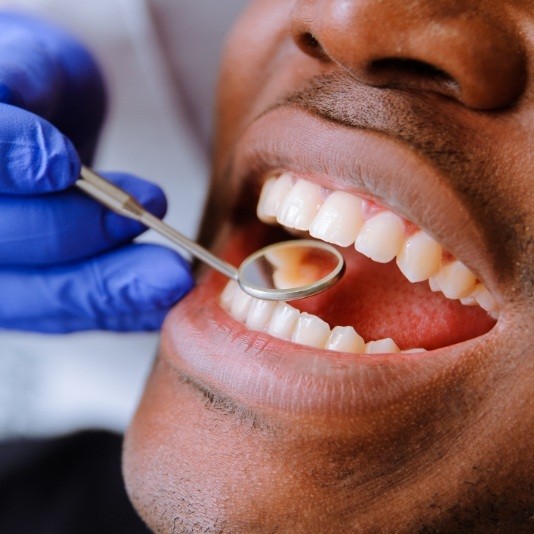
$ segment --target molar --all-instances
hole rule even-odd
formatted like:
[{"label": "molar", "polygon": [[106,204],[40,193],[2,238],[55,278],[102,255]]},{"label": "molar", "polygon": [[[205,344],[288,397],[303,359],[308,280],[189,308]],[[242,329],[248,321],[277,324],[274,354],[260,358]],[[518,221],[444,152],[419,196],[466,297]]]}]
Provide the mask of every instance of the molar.
[{"label": "molar", "polygon": [[496,300],[483,283],[477,283],[477,284],[472,292],[469,297],[474,299],[479,306],[491,314],[498,314],[498,304]]},{"label": "molar", "polygon": [[274,208],[275,208],[274,202],[271,202],[271,193],[277,182],[277,177],[271,177],[263,185],[258,202],[256,212],[259,220],[268,224],[274,224],[276,220]]},{"label": "molar", "polygon": [[401,352],[399,348],[391,338],[387,338],[375,341],[371,341],[366,344],[365,351],[366,354],[377,354],[392,353],[396,353]]},{"label": "molar", "polygon": [[430,279],[448,299],[459,299],[463,297],[467,297],[474,289],[476,284],[476,278],[466,266],[458,260],[454,260],[441,268],[439,272]]},{"label": "molar", "polygon": [[230,310],[232,305],[235,293],[238,287],[237,281],[230,280],[226,285],[220,297],[221,303],[225,309]]}]

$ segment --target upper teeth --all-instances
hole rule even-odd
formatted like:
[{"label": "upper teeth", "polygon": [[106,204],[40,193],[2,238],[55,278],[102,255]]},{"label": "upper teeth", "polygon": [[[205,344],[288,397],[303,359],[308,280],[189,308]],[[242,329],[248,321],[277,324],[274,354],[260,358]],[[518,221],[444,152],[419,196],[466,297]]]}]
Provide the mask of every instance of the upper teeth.
[{"label": "upper teeth", "polygon": [[408,222],[391,211],[346,192],[328,190],[316,184],[296,177],[291,173],[285,172],[279,176],[270,178],[264,184],[257,207],[257,214],[260,220],[271,224],[277,222],[287,227],[309,232],[313,237],[344,247],[353,245],[357,251],[377,262],[386,263],[395,258],[399,269],[410,282],[418,282],[428,280],[433,291],[441,291],[448,299],[459,299],[466,304],[477,304],[494,316],[498,314],[497,302],[488,290],[464,264],[452,257],[445,258],[441,246],[422,230],[408,232]]}]

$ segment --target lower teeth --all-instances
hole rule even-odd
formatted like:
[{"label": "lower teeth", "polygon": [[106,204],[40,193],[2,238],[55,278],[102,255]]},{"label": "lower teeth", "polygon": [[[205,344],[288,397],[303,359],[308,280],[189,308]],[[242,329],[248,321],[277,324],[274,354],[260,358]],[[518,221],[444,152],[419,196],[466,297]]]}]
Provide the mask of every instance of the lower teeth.
[{"label": "lower teeth", "polygon": [[[235,319],[247,325],[248,329],[267,333],[278,339],[287,340],[307,346],[341,352],[359,354],[395,353],[401,352],[393,340],[389,338],[365,342],[352,326],[342,327],[337,325],[332,331],[328,324],[318,317],[298,310],[286,303],[282,302],[277,303],[253,298],[242,291],[236,282],[230,281],[222,292],[220,300],[222,306]],[[424,352],[425,349],[415,348],[402,351],[411,353]]]}]

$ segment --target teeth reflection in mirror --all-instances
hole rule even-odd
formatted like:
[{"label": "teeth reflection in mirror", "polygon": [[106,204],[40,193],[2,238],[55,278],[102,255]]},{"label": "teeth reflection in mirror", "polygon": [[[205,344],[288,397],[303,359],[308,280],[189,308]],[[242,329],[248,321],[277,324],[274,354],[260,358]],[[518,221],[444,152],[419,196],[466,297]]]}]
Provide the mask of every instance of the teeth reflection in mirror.
[{"label": "teeth reflection in mirror", "polygon": [[246,321],[248,327],[253,330],[261,331],[266,330],[268,326],[277,302],[258,299],[254,299],[249,309]]},{"label": "teeth reflection in mirror", "polygon": [[363,220],[362,201],[355,196],[345,192],[339,191],[334,191],[326,200],[313,220],[310,229],[310,234],[314,237],[324,240],[337,245],[346,247],[353,244],[364,222]]},{"label": "teeth reflection in mirror", "polygon": [[454,260],[441,268],[441,269],[435,276],[430,279],[435,283],[447,298],[453,299],[457,299],[468,296],[474,290],[476,282],[476,278],[466,266],[458,260]]},{"label": "teeth reflection in mirror", "polygon": [[365,352],[367,354],[397,353],[401,351],[391,338],[386,338],[380,340],[367,342]]},{"label": "teeth reflection in mirror", "polygon": [[300,179],[293,186],[282,203],[277,213],[277,219],[279,223],[300,230],[308,230],[322,203],[323,199],[320,186]]},{"label": "teeth reflection in mirror", "polygon": [[358,335],[353,327],[345,327],[337,326],[332,331],[325,346],[326,349],[342,352],[361,354],[365,353],[365,343],[362,337]]},{"label": "teeth reflection in mirror", "polygon": [[397,264],[400,270],[409,281],[413,283],[426,280],[439,271],[441,265],[442,247],[422,230],[412,235],[407,239],[397,257]]},{"label": "teeth reflection in mirror", "polygon": [[299,316],[295,325],[292,336],[292,341],[296,343],[318,348],[324,348],[330,334],[330,329],[328,324],[316,316],[303,312]]},{"label": "teeth reflection in mirror", "polygon": [[268,327],[268,333],[280,339],[286,340],[290,339],[295,324],[298,319],[300,313],[298,310],[283,302],[277,302]]},{"label": "teeth reflection in mirror", "polygon": [[273,265],[273,272],[272,277],[274,285],[277,289],[283,289],[303,286],[313,282],[321,278],[318,268],[313,265],[306,262],[306,249],[302,248],[283,248],[279,250],[270,250],[265,255],[266,259]]},{"label": "teeth reflection in mirror", "polygon": [[405,230],[403,222],[398,216],[389,211],[384,211],[370,218],[363,226],[355,242],[355,247],[357,251],[377,262],[383,263],[387,263],[395,257],[404,243],[405,237]]},{"label": "teeth reflection in mirror", "polygon": [[258,217],[265,222],[275,221],[279,209],[282,203],[285,199],[293,186],[294,179],[292,174],[285,172],[277,178],[273,178],[264,184],[264,188],[267,188],[264,195],[262,190],[262,198],[261,209],[258,205]]}]

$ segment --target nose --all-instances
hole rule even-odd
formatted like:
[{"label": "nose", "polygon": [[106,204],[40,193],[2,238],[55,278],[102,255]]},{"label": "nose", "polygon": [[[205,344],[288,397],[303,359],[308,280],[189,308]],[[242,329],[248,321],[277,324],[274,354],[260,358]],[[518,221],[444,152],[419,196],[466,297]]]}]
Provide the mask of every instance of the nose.
[{"label": "nose", "polygon": [[513,105],[523,93],[527,77],[527,61],[521,34],[511,18],[507,18],[500,10],[491,11],[493,2],[449,0],[296,0],[292,15],[292,35],[296,43],[305,53],[322,61],[337,64],[357,79],[369,85],[435,92],[453,98],[471,108],[485,110],[497,109]]}]

